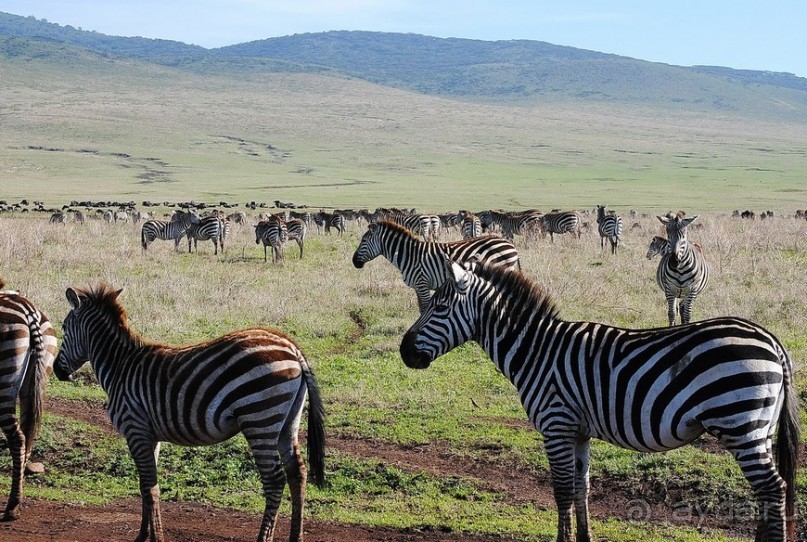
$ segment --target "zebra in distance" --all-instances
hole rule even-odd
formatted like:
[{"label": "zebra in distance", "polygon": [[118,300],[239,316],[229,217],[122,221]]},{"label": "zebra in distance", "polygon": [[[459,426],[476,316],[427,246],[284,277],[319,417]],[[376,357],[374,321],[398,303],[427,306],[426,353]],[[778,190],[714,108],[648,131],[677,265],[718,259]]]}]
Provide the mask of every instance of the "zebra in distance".
[{"label": "zebra in distance", "polygon": [[669,215],[656,217],[665,226],[669,245],[669,252],[661,256],[656,275],[657,284],[664,293],[668,308],[668,319],[670,327],[675,324],[676,313],[680,312],[681,324],[687,324],[691,321],[692,306],[696,298],[707,287],[709,276],[708,266],[700,249],[696,249],[693,244],[688,241],[687,228],[698,216],[687,218],[680,215],[675,216]]},{"label": "zebra in distance", "polygon": [[468,239],[481,236],[482,234],[482,224],[479,217],[472,213],[466,213],[462,219],[461,226],[462,235],[463,239]]},{"label": "zebra in distance", "polygon": [[66,221],[66,214],[61,211],[57,211],[51,215],[49,219],[49,223],[54,224],[64,224]]},{"label": "zebra in distance", "polygon": [[512,243],[498,236],[489,235],[461,241],[436,243],[421,240],[407,229],[393,222],[383,220],[369,225],[352,257],[353,266],[360,269],[368,262],[381,255],[400,270],[405,284],[416,291],[419,309],[423,311],[428,304],[431,294],[443,281],[442,261],[447,256],[457,261],[481,260],[507,268],[520,266],[518,251]]},{"label": "zebra in distance", "polygon": [[[757,324],[739,318],[723,317],[671,328],[631,330],[598,323],[563,321],[548,293],[522,273],[477,263],[462,265],[446,260],[443,269],[446,280],[402,340],[399,351],[406,366],[424,370],[438,357],[473,339],[517,389],[523,406],[533,424],[543,435],[559,517],[557,541],[572,542],[572,508],[576,515],[577,541],[591,542],[587,504],[590,441],[593,437],[627,449],[645,452],[663,452],[688,444],[707,431],[732,453],[759,503],[757,540],[785,542],[785,532],[795,542],[795,486],[801,439],[792,361],[777,338]],[[772,450],[772,437],[778,424],[776,462]]]},{"label": "zebra in distance", "polygon": [[606,238],[610,242],[612,254],[616,255],[618,247],[621,241],[622,236],[623,224],[622,218],[614,212],[606,212],[606,206],[597,205],[597,216],[598,232],[600,236],[601,244],[601,250],[604,250],[604,245]]},{"label": "zebra in distance", "polygon": [[498,229],[504,237],[512,241],[514,240],[515,235],[526,235],[531,236],[537,232],[541,231],[540,226],[541,212],[534,209],[517,212],[508,212],[489,210],[479,213],[483,232],[488,231],[494,228]]},{"label": "zebra in distance", "polygon": [[293,240],[298,244],[300,259],[304,258],[303,257],[304,242],[307,232],[307,227],[305,222],[299,218],[290,218],[286,223],[288,240]]},{"label": "zebra in distance", "polygon": [[286,222],[280,217],[276,215],[271,215],[265,220],[261,221],[255,226],[256,244],[263,243],[264,251],[264,261],[267,262],[267,247],[271,245],[273,257],[273,264],[284,259],[284,245],[288,238],[288,228]]},{"label": "zebra in distance", "polygon": [[217,255],[220,247],[224,254],[224,247],[227,234],[227,225],[225,220],[216,214],[207,216],[200,219],[199,223],[193,224],[189,227],[185,234],[188,241],[188,252],[198,251],[198,241],[202,241],[211,240],[214,246],[214,255]]},{"label": "zebra in distance", "polygon": [[266,503],[257,540],[272,540],[277,512],[285,486],[289,485],[292,500],[291,541],[303,541],[303,506],[307,475],[298,440],[300,420],[308,395],[308,460],[316,486],[324,486],[324,412],[318,388],[306,357],[294,341],[281,332],[260,327],[238,330],[199,344],[177,347],[150,341],[130,328],[125,311],[118,299],[120,291],[103,284],[93,289],[67,289],[66,296],[71,308],[64,321],[62,345],[54,362],[54,373],[61,381],[67,379],[88,360],[108,399],[107,408],[112,424],[124,437],[137,470],[142,501],[142,516],[138,540],[164,540],[160,511],[157,465],[161,441],[190,446],[210,445],[227,440],[241,432],[247,440],[260,476]]},{"label": "zebra in distance", "polygon": [[328,213],[322,210],[314,215],[314,220],[317,225],[319,231],[319,227],[324,227],[325,233],[330,234],[331,227],[337,231],[339,236],[342,236],[346,228],[344,216],[337,213]]},{"label": "zebra in distance", "polygon": [[[4,281],[0,278],[0,426],[6,438],[11,457],[12,471],[9,497],[1,521],[9,521],[19,518],[24,474],[40,424],[48,373],[52,365],[57,349],[56,333],[48,318],[28,300],[14,291],[4,290]],[[17,414],[17,404],[19,400],[19,418]]]},{"label": "zebra in distance", "polygon": [[666,238],[659,236],[654,236],[649,243],[647,252],[645,257],[649,260],[658,255],[664,256],[670,253],[671,249],[670,245]]},{"label": "zebra in distance", "polygon": [[174,241],[174,250],[178,251],[179,242],[191,226],[199,223],[201,219],[195,211],[175,211],[172,216],[171,221],[153,220],[155,219],[145,221],[141,227],[141,247],[145,251],[152,242],[157,239]]},{"label": "zebra in distance", "polygon": [[579,240],[581,233],[581,222],[580,217],[576,211],[555,211],[544,214],[541,218],[541,223],[542,229],[545,233],[549,233],[551,242],[554,243],[554,234],[572,233]]}]

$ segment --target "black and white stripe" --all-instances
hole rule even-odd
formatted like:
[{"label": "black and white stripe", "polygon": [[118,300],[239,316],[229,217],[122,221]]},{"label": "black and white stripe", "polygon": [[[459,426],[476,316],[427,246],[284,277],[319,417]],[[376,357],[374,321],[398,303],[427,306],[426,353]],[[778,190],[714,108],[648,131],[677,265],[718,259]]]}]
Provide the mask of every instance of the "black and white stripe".
[{"label": "black and white stripe", "polygon": [[338,213],[328,213],[324,211],[321,211],[314,215],[314,220],[319,230],[320,227],[324,227],[325,233],[330,235],[331,228],[335,229],[341,237],[346,228],[344,216]]},{"label": "black and white stripe", "polygon": [[[577,541],[591,541],[587,507],[590,438],[597,438],[625,448],[646,452],[666,451],[688,444],[706,431],[717,438],[734,456],[758,499],[760,510],[758,540],[785,541],[785,522],[791,540],[795,540],[795,476],[800,446],[798,400],[793,383],[793,365],[780,342],[761,326],[739,318],[719,318],[671,328],[631,330],[596,323],[563,321],[547,293],[521,273],[478,264],[462,265],[444,261],[444,283],[404,337],[399,350],[407,367],[426,368],[436,358],[469,340],[477,341],[498,368],[516,387],[529,418],[543,435],[559,516],[557,541],[572,541],[572,505],[576,510]],[[779,427],[775,468],[771,442],[777,423]]]},{"label": "black and white stripe", "polygon": [[210,215],[202,218],[198,224],[194,224],[187,230],[186,234],[188,241],[188,252],[197,251],[198,247],[198,241],[204,241],[211,240],[214,246],[214,255],[217,255],[219,248],[224,252],[225,242],[227,235],[227,225],[225,220],[221,217],[217,215]]},{"label": "black and white stripe", "polygon": [[462,219],[461,228],[463,240],[481,236],[482,234],[482,224],[479,217],[472,213],[466,213]]},{"label": "black and white stripe", "polygon": [[541,225],[544,232],[550,235],[551,242],[554,242],[554,234],[572,233],[576,238],[580,238],[581,223],[579,214],[574,211],[554,211],[541,216]]},{"label": "black and white stripe", "polygon": [[292,218],[286,221],[287,233],[288,240],[294,240],[298,245],[300,253],[300,259],[304,258],[303,257],[304,243],[307,232],[307,226],[304,220],[299,218]]},{"label": "black and white stripe", "polygon": [[267,246],[272,247],[273,261],[275,263],[284,259],[284,245],[288,238],[288,230],[286,222],[280,217],[276,215],[270,215],[267,220],[261,221],[255,226],[256,244],[263,243],[264,251],[264,261],[267,262]]},{"label": "black and white stripe", "polygon": [[125,312],[118,300],[119,292],[103,285],[93,289],[67,289],[67,298],[72,308],[64,320],[62,345],[54,363],[54,374],[64,381],[88,360],[108,398],[107,409],[113,425],[125,438],[139,475],[143,510],[138,540],[164,540],[159,510],[159,487],[157,479],[157,461],[161,441],[190,446],[207,445],[222,442],[242,432],[248,442],[261,478],[266,504],[257,540],[270,540],[284,488],[288,481],[292,498],[291,540],[302,540],[302,512],[307,472],[299,450],[298,433],[302,412],[308,395],[308,456],[314,479],[320,487],[324,482],[324,413],[314,377],[305,356],[294,341],[282,333],[264,328],[243,329],[197,345],[174,347],[150,341],[129,328]]},{"label": "black and white stripe", "polygon": [[606,238],[610,242],[612,254],[617,254],[618,247],[622,239],[623,222],[621,217],[615,213],[606,211],[606,206],[597,205],[597,214],[598,232],[600,236],[601,244],[601,250],[604,250],[604,245]]},{"label": "black and white stripe", "polygon": [[[27,299],[15,292],[1,289],[5,286],[0,278],[0,426],[6,438],[11,456],[11,476],[10,493],[1,521],[15,520],[19,515],[19,507],[22,497],[24,469],[30,455],[40,422],[46,385],[57,347],[56,334],[48,318]],[[17,403],[19,399],[19,417],[17,413]]]},{"label": "black and white stripe", "polygon": [[668,319],[670,327],[675,324],[676,313],[680,312],[681,323],[685,324],[691,322],[692,306],[696,298],[707,287],[709,276],[708,267],[701,251],[697,249],[688,241],[687,228],[698,216],[687,218],[680,216],[665,215],[657,217],[666,227],[669,252],[661,256],[656,275],[657,283],[664,293],[668,308]]},{"label": "black and white stripe", "polygon": [[513,242],[515,235],[524,235],[529,237],[541,231],[540,224],[542,212],[532,209],[527,211],[509,212],[491,210],[487,210],[482,212],[478,215],[481,221],[482,231],[500,231],[503,236]]},{"label": "black and white stripe", "polygon": [[146,220],[141,227],[141,245],[143,250],[146,250],[151,243],[156,239],[167,240],[173,240],[175,251],[178,251],[178,246],[181,239],[192,225],[201,222],[198,214],[194,211],[175,211],[170,222],[159,220]]},{"label": "black and white stripe", "polygon": [[427,242],[417,238],[408,229],[389,221],[384,220],[369,225],[352,257],[352,262],[356,268],[361,268],[368,262],[381,255],[401,271],[404,283],[415,290],[420,310],[425,309],[432,293],[444,280],[442,268],[444,258],[449,257],[457,261],[479,260],[509,268],[519,266],[519,258],[517,249],[512,243],[498,236],[488,235],[467,240],[444,243]]}]

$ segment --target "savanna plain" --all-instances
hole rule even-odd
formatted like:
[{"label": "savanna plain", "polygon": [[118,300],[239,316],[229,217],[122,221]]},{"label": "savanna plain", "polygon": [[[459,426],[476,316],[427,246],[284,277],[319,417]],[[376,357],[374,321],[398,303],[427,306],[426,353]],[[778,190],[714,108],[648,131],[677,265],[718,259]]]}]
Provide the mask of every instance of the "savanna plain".
[{"label": "savanna plain", "polygon": [[[734,314],[754,320],[778,335],[795,361],[800,397],[807,398],[804,363],[807,358],[807,221],[794,219],[795,210],[807,208],[807,126],[782,120],[598,103],[467,103],[392,90],[348,79],[282,74],[232,78],[203,77],[129,62],[74,58],[27,63],[4,60],[4,84],[0,90],[0,200],[41,200],[47,208],[84,200],[233,203],[286,201],[317,208],[415,207],[422,211],[573,208],[585,211],[604,203],[625,217],[624,243],[616,257],[601,249],[595,226],[579,238],[517,240],[523,272],[548,287],[564,318],[643,328],[666,325],[666,305],[654,279],[657,261],[644,258],[648,242],[661,231],[654,215],[680,209],[699,217],[690,237],[702,247],[712,271],[709,287],[695,302],[694,319]],[[308,487],[306,535],[309,540],[553,540],[556,516],[541,437],[529,424],[514,391],[477,346],[466,345],[436,361],[428,371],[407,370],[397,353],[401,336],[418,316],[415,295],[383,257],[357,271],[350,260],[365,226],[351,223],[343,237],[310,231],[303,260],[290,245],[283,264],[264,263],[252,229],[259,211],[248,210],[248,224],[234,226],[223,255],[215,256],[209,242],[192,254],[159,240],[142,252],[137,224],[48,223],[48,213],[0,213],[0,275],[48,315],[59,331],[66,312],[65,288],[107,282],[120,289],[133,328],[149,339],[178,344],[198,342],[240,327],[268,324],[294,336],[311,360],[328,411],[327,487]],[[74,383],[50,381],[45,419],[33,452],[47,472],[28,477],[21,520],[0,526],[1,540],[130,540],[139,524],[137,476],[124,442],[106,423],[103,394],[87,368]],[[596,442],[591,450],[593,531],[604,540],[746,540],[753,537],[752,497],[733,459],[708,437],[667,454],[639,454]],[[263,505],[259,480],[243,437],[205,448],[162,447],[160,479],[168,540],[251,540],[257,530]],[[731,218],[732,209],[773,210],[765,221]],[[10,458],[0,454],[0,495],[8,491]],[[799,510],[807,506],[807,478],[803,470],[798,479]],[[285,499],[279,540],[291,512]]]}]

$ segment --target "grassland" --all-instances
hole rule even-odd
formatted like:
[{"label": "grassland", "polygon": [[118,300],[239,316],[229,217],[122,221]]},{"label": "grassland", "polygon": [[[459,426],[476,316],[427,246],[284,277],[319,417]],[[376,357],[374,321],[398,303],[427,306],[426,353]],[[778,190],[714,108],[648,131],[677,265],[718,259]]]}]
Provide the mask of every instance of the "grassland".
[{"label": "grassland", "polygon": [[[629,230],[619,258],[602,255],[595,235],[521,247],[524,270],[555,293],[563,316],[642,328],[666,323],[666,308],[654,282],[655,263],[644,260],[645,245],[658,228],[652,212],[682,209],[701,216],[702,229],[693,232],[713,267],[712,283],[695,305],[695,318],[732,314],[757,320],[780,337],[795,358],[802,397],[807,396],[803,366],[807,356],[805,289],[807,222],[788,218],[807,205],[807,125],[758,118],[587,103],[551,103],[517,106],[465,103],[392,90],[356,81],[308,74],[282,74],[241,79],[193,76],[167,68],[65,51],[59,56],[0,59],[0,200],[38,199],[53,207],[75,200],[247,202],[283,200],[318,207],[412,206],[431,211],[494,208],[591,208],[599,202],[626,214],[631,207],[652,216],[638,219],[641,230]],[[415,297],[388,263],[377,260],[358,272],[349,263],[361,231],[354,226],[343,238],[311,235],[303,262],[290,250],[284,266],[264,265],[249,226],[236,227],[225,256],[216,259],[207,245],[197,254],[174,253],[167,243],[157,243],[141,255],[137,226],[100,223],[49,225],[43,215],[0,215],[0,276],[39,305],[59,327],[66,312],[65,287],[106,281],[120,288],[133,326],[149,338],[174,343],[193,342],[252,324],[274,325],[295,336],[312,359],[327,402],[333,450],[328,459],[329,487],[310,491],[309,510],[313,518],[443,532],[471,532],[517,540],[548,540],[555,527],[540,436],[528,427],[514,392],[475,346],[463,347],[424,372],[407,371],[396,352],[401,335],[416,317]],[[600,443],[593,448],[594,531],[610,540],[718,540],[751,533],[751,524],[737,513],[750,498],[736,466],[708,442],[665,455],[631,454]],[[49,414],[35,453],[48,464],[48,474],[29,483],[30,496],[71,503],[137,495],[135,473],[120,439],[87,420],[56,412]],[[168,446],[163,453],[162,481],[166,500],[206,502],[258,513],[257,483],[242,439],[220,447],[194,451]],[[103,396],[89,375],[77,384],[51,383],[50,395],[65,404],[81,404],[101,413]],[[761,223],[729,219],[731,209],[773,210],[778,217]],[[7,487],[8,454],[0,454],[0,491]],[[703,530],[687,511],[706,510]],[[801,509],[807,500],[803,475],[798,479]],[[630,503],[648,507],[632,517]],[[431,456],[443,460],[440,465],[424,464]]]},{"label": "grassland", "polygon": [[[311,518],[394,528],[491,535],[516,540],[549,540],[554,536],[555,518],[548,491],[546,459],[539,434],[529,427],[513,390],[476,346],[462,347],[422,372],[406,370],[396,351],[402,334],[418,315],[415,297],[390,264],[381,258],[356,271],[349,261],[361,231],[354,225],[344,237],[311,235],[303,261],[290,249],[284,265],[264,264],[249,227],[236,227],[225,257],[214,257],[209,242],[197,254],[175,253],[168,242],[157,242],[141,255],[137,226],[90,221],[86,224],[49,225],[44,217],[0,217],[0,260],[5,281],[32,299],[59,325],[68,308],[63,296],[66,286],[94,284],[102,280],[124,289],[123,300],[133,327],[151,339],[182,344],[212,337],[231,329],[256,324],[276,326],[296,337],[313,362],[329,413],[328,431],[333,443],[328,461],[328,488],[308,491]],[[733,460],[708,441],[667,454],[633,454],[599,442],[593,446],[594,531],[610,540],[718,540],[751,534],[748,512],[749,492]],[[803,368],[807,353],[807,310],[802,302],[807,261],[807,222],[788,218],[751,222],[704,212],[693,240],[703,245],[713,270],[712,283],[695,305],[695,319],[734,313],[761,322],[782,339],[796,361],[800,393],[807,389]],[[654,281],[655,263],[644,259],[645,244],[658,231],[653,217],[636,220],[643,228],[627,232],[623,251],[617,258],[601,253],[595,234],[526,246],[519,240],[524,270],[554,293],[564,318],[596,320],[633,327],[664,325],[667,309]],[[74,503],[101,503],[138,494],[134,467],[119,436],[62,410],[49,414],[34,454],[48,464],[48,474],[30,479],[28,496]],[[161,456],[161,478],[165,500],[202,502],[259,513],[259,482],[242,438],[220,446],[193,450],[166,445]],[[51,382],[49,394],[64,405],[78,404],[102,417],[103,394],[88,375],[73,384]],[[0,464],[0,492],[8,485],[8,454]],[[801,508],[807,503],[807,477],[798,478]],[[522,478],[536,485],[519,486]]]},{"label": "grassland", "polygon": [[746,116],[579,102],[553,102],[522,106],[490,105],[435,98],[350,80],[303,74],[256,75],[246,79],[204,77],[143,63],[75,55],[68,52],[58,57],[1,59],[5,82],[0,92],[2,198],[7,199],[40,199],[53,206],[84,197],[125,200],[270,201],[277,199],[320,207],[414,206],[431,211],[463,207],[546,208],[566,207],[589,208],[593,199],[614,205],[659,210],[697,207],[704,211],[727,211],[737,208],[776,209],[791,212],[804,203],[807,127],[802,123],[777,122]]}]

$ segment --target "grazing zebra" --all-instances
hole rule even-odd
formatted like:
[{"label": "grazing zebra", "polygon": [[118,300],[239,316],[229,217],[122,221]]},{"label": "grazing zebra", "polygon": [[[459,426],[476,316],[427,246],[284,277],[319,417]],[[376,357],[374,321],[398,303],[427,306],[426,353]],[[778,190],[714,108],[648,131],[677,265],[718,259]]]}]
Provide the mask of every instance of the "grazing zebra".
[{"label": "grazing zebra", "polygon": [[[518,391],[522,404],[534,426],[543,434],[559,516],[557,541],[572,541],[572,508],[574,504],[578,542],[591,541],[587,504],[590,438],[597,438],[624,448],[646,452],[666,451],[688,444],[707,431],[733,454],[761,506],[757,540],[785,541],[785,522],[791,541],[795,541],[795,485],[800,443],[797,394],[793,385],[793,364],[778,339],[757,324],[739,318],[723,317],[672,328],[630,330],[597,323],[561,321],[551,296],[521,273],[482,264],[461,265],[445,260],[443,270],[445,281],[402,340],[399,351],[407,367],[425,369],[435,359],[469,340],[477,342]],[[776,468],[772,451],[772,437],[778,421]]]},{"label": "grazing zebra", "polygon": [[290,240],[294,240],[298,245],[300,253],[300,259],[304,258],[303,257],[304,242],[307,232],[307,227],[305,221],[300,218],[290,218],[286,223],[288,239]]},{"label": "grazing zebra", "polygon": [[261,478],[266,505],[257,541],[272,540],[276,516],[286,482],[291,490],[292,506],[291,541],[303,541],[302,518],[307,471],[299,450],[298,433],[302,412],[308,394],[308,459],[317,486],[324,485],[324,413],[319,393],[307,359],[294,341],[282,333],[264,328],[242,329],[196,345],[176,347],[150,341],[129,328],[125,311],[118,299],[120,293],[103,284],[94,289],[67,289],[66,295],[71,308],[64,321],[62,345],[54,363],[54,373],[61,381],[66,379],[88,360],[100,384],[108,396],[107,409],[113,425],[125,438],[138,472],[143,506],[140,530],[137,540],[163,541],[163,531],[160,517],[157,466],[160,444],[164,441],[191,447],[222,442],[242,432],[248,442]]},{"label": "grazing zebra", "polygon": [[49,223],[64,224],[66,221],[66,214],[60,211],[54,213],[50,216]]},{"label": "grazing zebra", "polygon": [[661,257],[656,274],[657,283],[665,295],[668,307],[668,319],[670,327],[675,324],[676,312],[680,310],[681,324],[690,323],[693,303],[696,298],[707,286],[709,275],[708,267],[701,251],[687,240],[687,227],[698,217],[683,218],[685,217],[668,215],[663,217],[657,217],[666,228],[669,245],[669,252]]},{"label": "grazing zebra", "polygon": [[549,233],[551,242],[554,242],[554,234],[573,233],[579,240],[581,231],[580,232],[581,225],[580,218],[577,212],[573,211],[555,211],[545,214],[541,218],[541,225],[544,232]]},{"label": "grazing zebra", "polygon": [[358,269],[381,254],[401,271],[405,284],[416,291],[419,308],[422,312],[428,304],[432,292],[445,280],[442,269],[443,259],[447,256],[457,261],[479,260],[506,267],[520,266],[518,252],[512,243],[498,236],[488,235],[467,240],[444,243],[436,243],[420,240],[407,229],[390,221],[383,220],[369,225],[352,257],[353,265]]},{"label": "grazing zebra", "polygon": [[[19,515],[19,505],[21,501],[24,470],[30,456],[41,418],[45,388],[57,348],[56,334],[48,318],[29,301],[15,292],[3,290],[4,282],[0,278],[0,426],[7,440],[12,462],[10,493],[1,521],[15,520]],[[20,405],[19,419],[16,412],[18,398]]]},{"label": "grazing zebra", "polygon": [[331,227],[335,229],[341,237],[346,228],[345,225],[345,220],[343,215],[336,213],[331,214],[321,211],[313,216],[319,230],[320,226],[324,226],[325,233],[330,234]]},{"label": "grazing zebra", "polygon": [[197,245],[198,241],[202,241],[211,240],[214,246],[214,255],[218,255],[219,246],[224,254],[224,246],[227,235],[227,228],[226,221],[217,215],[210,215],[200,219],[199,223],[191,225],[186,232],[188,243],[188,253],[192,252],[191,247],[193,243],[193,251],[197,251]]},{"label": "grazing zebra", "polygon": [[482,231],[487,231],[495,227],[500,231],[505,238],[513,241],[516,234],[520,235],[529,234],[539,231],[542,213],[534,209],[520,212],[506,212],[489,210],[479,213],[479,217],[481,221]]},{"label": "grazing zebra", "polygon": [[623,226],[622,218],[618,215],[612,212],[606,212],[606,206],[597,205],[597,216],[598,230],[601,242],[601,250],[604,250],[604,243],[606,238],[609,240],[612,254],[616,255],[618,247],[621,241]]},{"label": "grazing zebra", "polygon": [[267,262],[267,246],[271,246],[273,255],[273,264],[284,258],[284,251],[283,247],[288,238],[288,230],[286,222],[278,216],[274,215],[270,215],[267,219],[260,222],[254,226],[256,235],[255,244],[263,243],[264,251],[264,261]]},{"label": "grazing zebra", "polygon": [[479,217],[472,213],[466,213],[462,220],[461,227],[463,239],[469,239],[474,237],[478,237],[482,235],[482,225]]},{"label": "grazing zebra", "polygon": [[168,240],[174,240],[174,245],[175,251],[178,251],[179,242],[183,236],[192,225],[201,222],[198,214],[194,211],[175,211],[170,222],[159,220],[146,220],[141,227],[141,246],[144,251],[155,239]]}]

